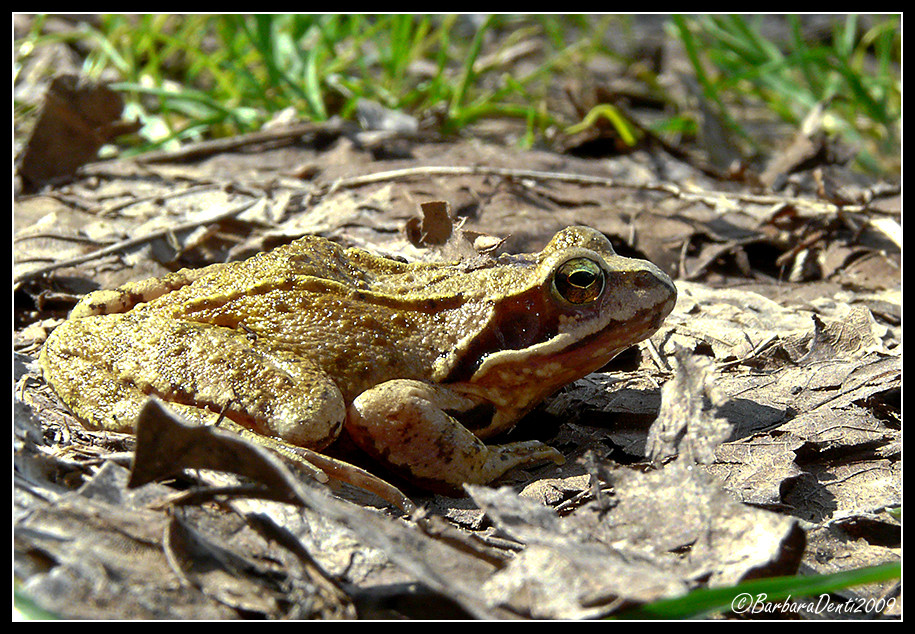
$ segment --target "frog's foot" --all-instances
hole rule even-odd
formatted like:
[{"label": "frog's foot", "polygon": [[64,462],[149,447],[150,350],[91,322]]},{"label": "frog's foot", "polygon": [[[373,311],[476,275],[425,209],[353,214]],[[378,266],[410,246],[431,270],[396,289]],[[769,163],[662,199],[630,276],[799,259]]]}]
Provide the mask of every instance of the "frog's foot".
[{"label": "frog's foot", "polygon": [[526,441],[488,446],[446,412],[467,412],[479,403],[454,393],[444,387],[411,380],[393,380],[381,384],[357,397],[348,409],[346,427],[349,434],[362,449],[391,466],[397,471],[409,474],[412,480],[434,489],[459,490],[463,483],[488,483],[515,467],[548,460],[561,464],[564,460],[562,454],[538,441]]},{"label": "frog's foot", "polygon": [[345,416],[344,398],[334,383],[306,359],[262,345],[239,331],[181,321],[153,315],[112,315],[91,316],[66,322],[50,336],[42,352],[41,363],[46,378],[69,407],[87,426],[127,432],[133,431],[134,421],[147,395],[155,394],[195,422],[211,421],[220,413],[258,433],[275,436],[295,445],[319,449],[333,441],[340,432]]}]

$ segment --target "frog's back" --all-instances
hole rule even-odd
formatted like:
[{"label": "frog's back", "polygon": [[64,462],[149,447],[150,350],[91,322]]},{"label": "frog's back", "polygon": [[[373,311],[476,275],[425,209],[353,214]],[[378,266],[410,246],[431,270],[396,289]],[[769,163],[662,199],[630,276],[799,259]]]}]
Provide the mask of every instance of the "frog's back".
[{"label": "frog's back", "polygon": [[256,292],[259,288],[293,276],[305,276],[353,285],[364,285],[365,273],[349,263],[342,247],[326,240],[312,236],[308,236],[273,250],[260,253],[243,261],[214,264],[197,269],[182,269],[158,278],[150,278],[127,283],[117,288],[100,290],[87,294],[74,308],[68,317],[75,319],[108,314],[125,313],[142,303],[153,303],[159,306],[180,304],[193,297],[226,298]]},{"label": "frog's back", "polygon": [[445,287],[439,292],[430,292],[425,284],[454,275],[449,265],[406,264],[357,249],[347,249],[321,238],[307,237],[241,262],[213,267],[191,283],[138,308],[142,312],[166,314],[172,319],[249,332],[253,345],[286,351],[307,359],[335,378],[347,397],[390,378],[429,378],[440,373],[435,366],[488,318],[489,306],[468,301],[468,293]]}]

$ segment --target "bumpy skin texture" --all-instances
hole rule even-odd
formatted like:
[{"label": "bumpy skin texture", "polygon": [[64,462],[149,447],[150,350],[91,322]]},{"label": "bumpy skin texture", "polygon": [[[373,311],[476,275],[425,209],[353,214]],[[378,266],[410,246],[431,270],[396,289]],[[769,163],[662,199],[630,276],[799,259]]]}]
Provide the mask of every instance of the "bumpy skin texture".
[{"label": "bumpy skin texture", "polygon": [[546,459],[561,461],[561,454],[537,442],[487,446],[481,440],[512,427],[525,413],[558,388],[602,366],[622,350],[656,331],[675,303],[676,291],[670,279],[651,263],[616,256],[604,235],[586,227],[571,227],[556,234],[542,252],[448,263],[402,263],[311,236],[243,261],[189,270],[88,295],[46,341],[39,360],[47,381],[86,426],[129,432],[147,395],[156,394],[194,421],[209,422],[220,412],[252,430],[317,450],[332,442],[344,427],[359,445],[394,468],[429,486],[457,487],[463,482],[488,482],[516,466]]}]

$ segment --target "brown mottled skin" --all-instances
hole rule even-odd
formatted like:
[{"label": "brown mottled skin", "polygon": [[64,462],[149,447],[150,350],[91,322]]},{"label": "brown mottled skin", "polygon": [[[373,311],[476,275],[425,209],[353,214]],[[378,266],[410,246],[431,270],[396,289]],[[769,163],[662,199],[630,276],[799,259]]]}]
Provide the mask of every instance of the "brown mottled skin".
[{"label": "brown mottled skin", "polygon": [[558,388],[597,369],[622,350],[654,333],[675,303],[676,291],[670,279],[651,263],[616,256],[607,238],[590,228],[572,227],[559,232],[540,253],[483,258],[457,263],[402,263],[310,236],[241,262],[211,265],[88,295],[46,341],[39,360],[46,379],[75,415],[89,427],[129,432],[147,395],[156,394],[193,421],[213,421],[219,411],[253,431],[317,450],[332,442],[344,428],[363,449],[423,483],[451,486],[492,481],[513,467],[563,456],[537,441],[488,446],[481,440],[512,427],[525,413]]}]

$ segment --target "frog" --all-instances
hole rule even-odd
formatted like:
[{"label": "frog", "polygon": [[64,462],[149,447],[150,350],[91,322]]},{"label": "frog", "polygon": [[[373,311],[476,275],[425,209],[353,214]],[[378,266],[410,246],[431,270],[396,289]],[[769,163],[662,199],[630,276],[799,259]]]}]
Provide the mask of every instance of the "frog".
[{"label": "frog", "polygon": [[[557,390],[606,365],[615,355],[655,333],[676,304],[677,290],[670,277],[649,261],[618,256],[606,235],[588,226],[571,226],[558,231],[541,251],[526,254],[478,255],[453,261],[405,261],[308,235],[243,260],[178,271],[86,295],[48,336],[39,355],[39,365],[48,384],[84,427],[131,433],[145,400],[156,396],[194,424],[214,424],[227,419],[256,435],[321,452],[344,435],[373,459],[425,490],[459,491],[464,484],[488,484],[516,468],[565,460],[564,454],[538,440],[505,438],[522,418]],[[486,443],[498,435],[504,442]]]}]

